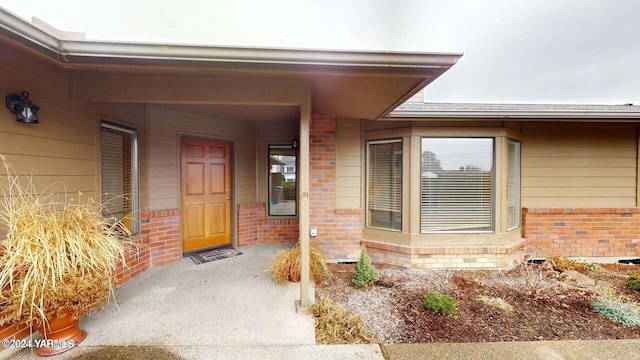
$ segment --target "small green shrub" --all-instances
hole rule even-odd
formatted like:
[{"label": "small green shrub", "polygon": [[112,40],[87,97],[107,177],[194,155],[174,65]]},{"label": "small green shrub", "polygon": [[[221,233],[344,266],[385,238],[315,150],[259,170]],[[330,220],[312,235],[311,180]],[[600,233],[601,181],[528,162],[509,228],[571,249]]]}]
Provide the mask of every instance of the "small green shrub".
[{"label": "small green shrub", "polygon": [[456,299],[444,294],[436,293],[428,293],[424,298],[423,305],[425,309],[430,310],[434,312],[439,313],[450,315],[454,314],[458,306],[458,302]]},{"label": "small green shrub", "polygon": [[593,307],[596,312],[616,322],[628,325],[640,326],[640,316],[637,304],[633,302],[626,302],[620,298],[612,299],[607,299],[606,297],[602,297],[594,302]]},{"label": "small green shrub", "polygon": [[586,266],[590,271],[598,273],[602,273],[604,270],[601,265],[600,265],[596,263],[590,263],[586,264]]},{"label": "small green shrub", "polygon": [[370,258],[367,254],[364,246],[361,246],[361,252],[360,257],[355,268],[354,274],[352,278],[352,285],[356,287],[365,287],[370,285],[376,282],[379,278],[379,273],[372,264]]},{"label": "small green shrub", "polygon": [[636,291],[640,291],[640,273],[638,273],[630,272],[626,280],[627,284],[629,288]]}]

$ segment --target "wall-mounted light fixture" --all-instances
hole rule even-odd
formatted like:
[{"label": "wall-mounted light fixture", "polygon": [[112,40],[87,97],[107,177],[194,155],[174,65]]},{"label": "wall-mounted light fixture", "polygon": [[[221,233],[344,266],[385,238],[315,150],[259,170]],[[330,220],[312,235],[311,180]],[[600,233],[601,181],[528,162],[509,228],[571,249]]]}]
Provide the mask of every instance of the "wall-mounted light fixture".
[{"label": "wall-mounted light fixture", "polygon": [[17,121],[22,123],[33,124],[37,124],[39,121],[37,114],[39,107],[31,102],[29,99],[29,94],[27,91],[23,91],[20,95],[14,93],[10,94],[5,97],[6,106],[12,113],[16,114]]},{"label": "wall-mounted light fixture", "polygon": [[291,147],[294,149],[296,149],[298,146],[298,141],[297,137],[294,137],[294,138],[291,143]]}]

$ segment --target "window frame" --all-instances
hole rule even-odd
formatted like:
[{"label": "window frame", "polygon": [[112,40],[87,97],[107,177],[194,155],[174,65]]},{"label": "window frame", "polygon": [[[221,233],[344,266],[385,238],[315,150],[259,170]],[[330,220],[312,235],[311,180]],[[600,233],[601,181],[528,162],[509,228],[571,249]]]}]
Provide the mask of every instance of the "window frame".
[{"label": "window frame", "polygon": [[132,235],[140,233],[140,215],[139,192],[139,149],[138,130],[134,128],[118,124],[101,118],[100,123],[100,133],[99,137],[100,141],[99,155],[100,161],[100,200],[103,202],[108,202],[103,191],[103,130],[107,129],[111,131],[131,135],[131,167],[130,171],[131,181],[131,214],[132,228],[128,229]]},{"label": "window frame", "polygon": [[[384,126],[377,122],[363,123],[362,132],[361,183],[363,238],[390,244],[401,244],[423,246],[464,246],[471,243],[487,245],[501,245],[511,241],[516,241],[521,235],[522,226],[507,231],[506,198],[506,189],[507,179],[506,170],[508,139],[513,139],[522,143],[522,136],[516,126],[502,124],[492,121],[474,123],[475,126],[456,126],[440,121],[390,124],[385,122]],[[494,219],[493,232],[421,233],[420,218],[420,187],[421,177],[419,169],[421,164],[421,137],[439,137],[494,138],[495,173],[494,192]],[[367,206],[366,199],[367,193],[366,166],[366,142],[382,139],[403,139],[403,186],[402,231],[388,231],[367,227]],[[521,146],[521,157],[524,152],[524,146]],[[522,206],[522,192],[520,192]]]},{"label": "window frame", "polygon": [[[387,139],[383,139],[367,140],[365,143],[365,174],[364,178],[365,184],[365,227],[369,229],[401,233],[403,232],[404,218],[404,201],[403,197],[405,185],[404,186],[405,178],[403,171],[404,171],[404,159],[405,155],[404,146],[404,140],[401,138],[389,138]],[[385,227],[375,226],[371,224],[370,204],[371,201],[370,196],[371,192],[370,183],[370,171],[371,167],[370,160],[370,145],[388,144],[391,143],[398,143],[402,152],[400,160],[400,170],[399,168],[400,177],[399,204],[400,208],[398,213],[400,220],[399,229],[392,227]]]},{"label": "window frame", "polygon": [[[505,201],[506,199],[506,209],[507,215],[505,220],[506,222],[506,230],[507,232],[515,230],[522,226],[522,194],[521,190],[522,178],[522,160],[521,156],[522,152],[522,141],[511,138],[507,138],[507,167],[506,171],[507,177],[507,183]],[[515,193],[514,206],[515,212],[514,216],[515,224],[509,224],[509,211],[510,207],[509,200],[509,192],[510,188],[509,183],[511,167],[509,160],[509,147],[512,143],[516,145],[514,158],[516,165],[515,169],[513,189]]]},{"label": "window frame", "polygon": [[[267,166],[266,195],[267,200],[266,203],[266,216],[270,218],[280,219],[287,218],[297,218],[298,214],[299,198],[298,200],[299,178],[297,170],[298,169],[299,159],[298,149],[290,143],[271,143],[267,144],[266,161]],[[295,195],[294,214],[273,214],[271,211],[272,192],[271,153],[271,148],[278,149],[290,149],[293,151],[295,158],[294,170],[295,176]],[[284,171],[286,166],[287,165],[283,165],[283,182],[284,181],[284,173],[291,174]],[[284,187],[282,195],[284,196]]]},{"label": "window frame", "polygon": [[[420,234],[464,234],[464,233],[479,234],[496,233],[496,219],[497,215],[496,202],[496,181],[498,180],[496,172],[497,140],[495,136],[478,136],[474,137],[464,136],[448,136],[444,137],[426,136],[420,136],[420,149],[419,153],[420,161],[420,168],[419,175],[420,179],[419,198],[419,214],[420,218],[419,222]],[[490,214],[489,229],[453,230],[424,230],[422,207],[423,186],[422,175],[423,177],[422,156],[424,151],[423,142],[425,139],[458,140],[473,140],[482,139],[491,141],[491,166],[490,173],[491,177],[490,192],[490,202],[489,200]]]}]

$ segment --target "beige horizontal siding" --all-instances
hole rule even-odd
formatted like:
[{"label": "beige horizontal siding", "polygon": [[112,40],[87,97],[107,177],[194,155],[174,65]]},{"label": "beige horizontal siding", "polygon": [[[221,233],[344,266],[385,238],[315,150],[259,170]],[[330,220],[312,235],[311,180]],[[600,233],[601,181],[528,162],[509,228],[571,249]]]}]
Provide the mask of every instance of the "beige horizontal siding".
[{"label": "beige horizontal siding", "polygon": [[180,134],[197,137],[216,138],[234,142],[235,167],[234,174],[236,181],[234,194],[237,194],[236,203],[256,202],[255,151],[255,133],[254,126],[239,122],[212,118],[197,114],[150,106],[148,110],[147,133],[148,158],[147,163],[148,171],[149,195],[148,206],[150,210],[159,210],[179,207],[180,199],[180,169],[179,138]]},{"label": "beige horizontal siding", "polygon": [[633,124],[561,123],[563,124],[541,123],[523,124],[522,155],[522,204],[526,207],[614,207],[636,206],[637,151],[637,126]]},{"label": "beige horizontal siding", "polygon": [[[83,199],[99,197],[99,122],[102,117],[140,129],[144,127],[144,106],[131,104],[98,104],[73,101],[69,98],[70,90],[70,73],[15,50],[9,56],[0,57],[0,92],[5,95],[11,93],[18,93],[25,90],[30,92],[30,99],[41,108],[39,112],[40,124],[28,125],[17,123],[13,114],[6,110],[0,111],[0,152],[6,156],[13,167],[19,173],[33,176],[33,183],[37,190],[41,190],[52,184],[59,193],[66,192],[66,197],[78,200],[81,192]],[[140,172],[140,198],[143,207],[145,199],[145,173],[143,167]],[[140,146],[140,157],[144,160],[144,146]],[[0,173],[5,174],[4,168],[0,168]]]},{"label": "beige horizontal siding", "polygon": [[353,119],[337,119],[336,138],[336,208],[361,208],[362,201],[361,197],[362,175],[362,152],[361,129],[361,121]]},{"label": "beige horizontal siding", "polygon": [[570,187],[636,187],[636,179],[630,176],[624,177],[556,177],[528,176],[522,178],[522,186],[527,187],[539,187],[544,188],[557,186],[558,182]]},{"label": "beige horizontal siding", "polygon": [[16,154],[39,157],[48,157],[62,159],[80,159],[93,161],[95,158],[95,145],[48,138],[38,138],[24,134],[15,134],[0,132],[0,141],[6,149],[6,154],[12,155]]}]

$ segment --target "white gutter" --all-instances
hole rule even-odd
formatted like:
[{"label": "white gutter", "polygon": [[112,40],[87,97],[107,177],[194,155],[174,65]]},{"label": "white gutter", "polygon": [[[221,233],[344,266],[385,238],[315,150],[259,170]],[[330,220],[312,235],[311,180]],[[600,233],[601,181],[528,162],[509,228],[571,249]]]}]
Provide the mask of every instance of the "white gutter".
[{"label": "white gutter", "polygon": [[220,47],[197,45],[139,43],[100,41],[79,41],[59,39],[37,28],[0,7],[0,26],[18,37],[31,42],[53,52],[64,62],[86,62],[92,58],[113,58],[125,60],[153,60],[248,63],[309,65],[320,66],[341,66],[385,68],[447,69],[457,62],[462,54],[446,54],[432,53],[428,54],[404,52],[345,51],[325,50],[281,49],[241,47]]},{"label": "white gutter", "polygon": [[17,16],[0,7],[0,27],[20,37],[38,45],[46,50],[53,52],[57,54],[60,48],[59,39],[28,23]]},{"label": "white gutter", "polygon": [[529,111],[525,110],[495,110],[467,111],[453,110],[449,111],[443,110],[434,110],[436,111],[411,109],[412,110],[398,109],[394,110],[380,120],[409,120],[432,119],[436,118],[445,119],[449,119],[453,118],[460,119],[478,118],[485,119],[554,119],[552,120],[564,119],[640,119],[640,106],[630,106],[629,110],[620,109],[620,106],[611,105],[612,109],[602,109],[595,111],[591,111],[587,109],[579,110],[533,110]]}]

